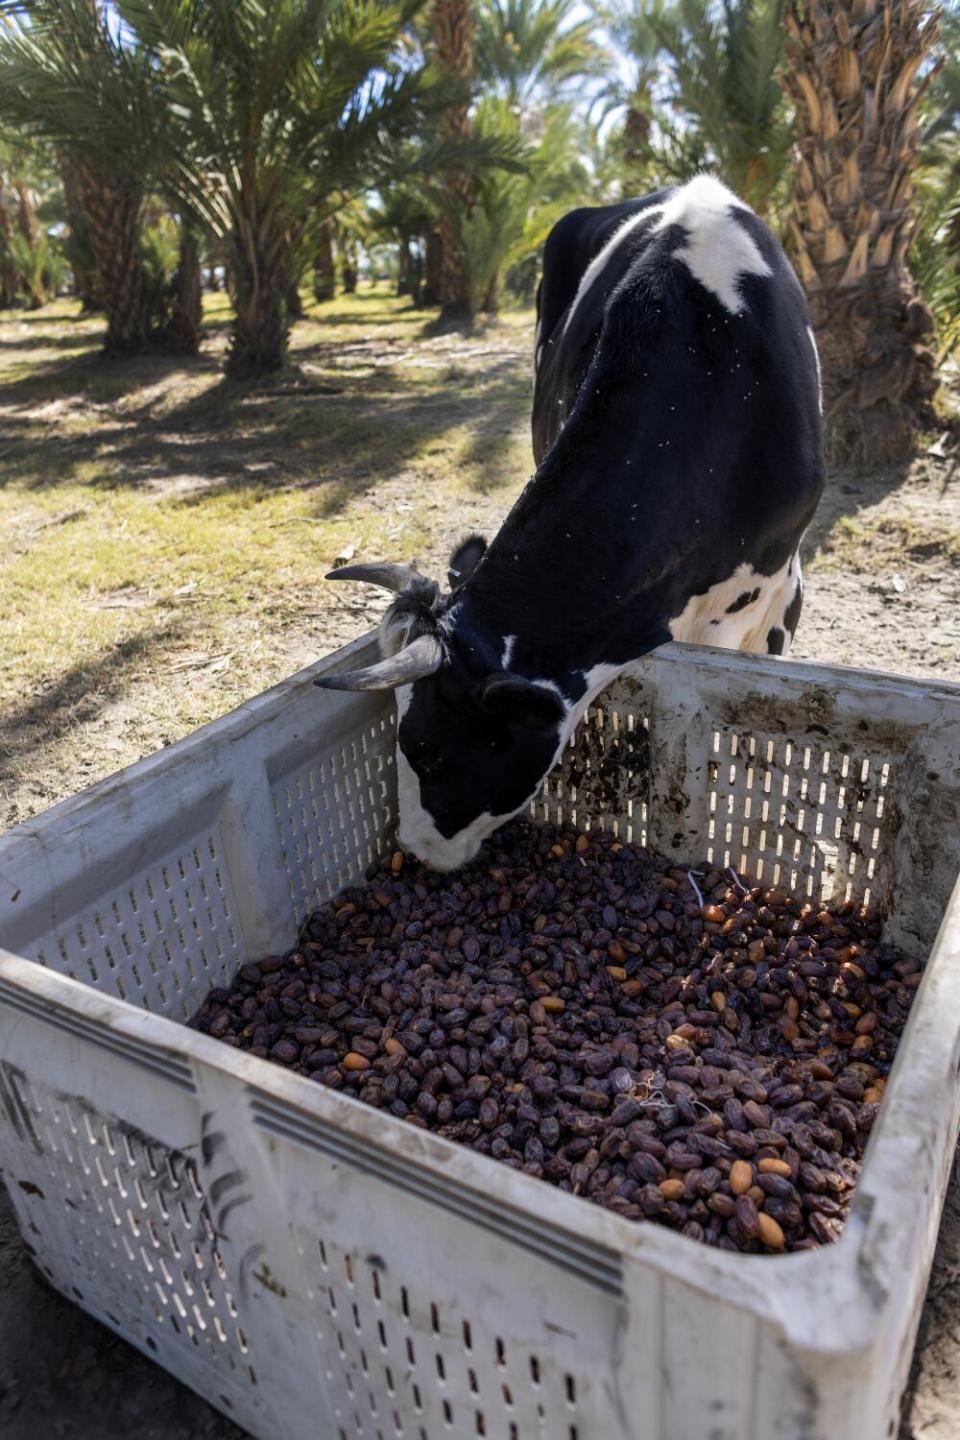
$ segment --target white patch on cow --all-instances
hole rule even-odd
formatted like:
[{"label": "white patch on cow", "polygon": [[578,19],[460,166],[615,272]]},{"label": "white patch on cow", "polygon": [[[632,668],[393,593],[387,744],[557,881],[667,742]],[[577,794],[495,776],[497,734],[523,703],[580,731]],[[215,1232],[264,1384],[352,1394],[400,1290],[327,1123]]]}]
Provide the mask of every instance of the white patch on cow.
[{"label": "white patch on cow", "polygon": [[579,722],[594,699],[604,689],[626,668],[625,666],[606,663],[600,663],[583,672],[584,681],[586,688],[583,696],[577,702],[570,717],[570,723],[567,732],[568,736]]},{"label": "white patch on cow", "polygon": [[[442,636],[451,636],[455,631],[458,615],[462,607],[462,600],[456,599],[440,617],[436,623],[437,632]],[[482,556],[477,569],[483,558]]]},{"label": "white patch on cow", "polygon": [[555,694],[567,711],[569,711],[571,704],[556,682],[550,679],[530,678],[530,683]]},{"label": "white patch on cow", "polygon": [[753,239],[730,212],[732,207],[749,211],[749,207],[712,176],[699,175],[676,191],[666,203],[654,229],[658,232],[672,225],[681,225],[688,233],[688,239],[674,251],[674,257],[685,263],[695,278],[718,299],[729,312],[740,313],[745,303],[738,284],[742,275],[770,276],[772,272]]},{"label": "white patch on cow", "polygon": [[413,616],[408,614],[401,618],[394,617],[391,606],[384,615],[378,628],[378,640],[381,656],[385,658],[394,656],[406,646],[413,623]]},{"label": "white patch on cow", "polygon": [[[791,638],[784,628],[784,615],[793,597],[800,575],[799,555],[795,554],[780,570],[769,576],[758,573],[747,563],[741,564],[731,576],[713,586],[703,594],[691,596],[681,613],[669,620],[670,636],[676,641],[767,653],[767,633],[774,627],[784,629],[783,655],[787,653]],[[731,614],[728,608],[746,594],[751,594],[759,589],[758,597]]]},{"label": "white patch on cow", "polygon": [[517,636],[513,635],[504,637],[504,645],[501,660],[501,666],[504,671],[510,670],[509,669]]},{"label": "white patch on cow", "polygon": [[816,368],[818,393],[818,401],[819,411],[822,416],[824,410],[823,403],[822,371],[819,353],[813,329],[809,324],[806,328],[806,332],[813,350]]},{"label": "white patch on cow", "polygon": [[593,259],[581,278],[577,291],[569,309],[562,334],[566,333],[578,304],[607,264],[613,251],[639,226],[661,211],[662,206],[650,206],[629,217],[621,224],[598,254]]},{"label": "white patch on cow", "polygon": [[485,812],[450,839],[442,835],[434,824],[429,814],[419,802],[419,780],[398,749],[398,782],[402,778],[405,770],[410,773],[408,783],[416,788],[416,806],[405,810],[401,794],[399,840],[404,849],[408,849],[433,870],[446,872],[454,870],[465,864],[476,855],[484,839],[529,805],[529,799],[511,813],[495,816]]},{"label": "white patch on cow", "polygon": [[[440,863],[453,842],[447,840],[440,834],[422,803],[419,777],[404,755],[398,739],[396,753],[398,808],[400,819],[398,838],[404,849],[409,849],[434,869],[451,869],[463,861],[453,860],[449,864]],[[412,684],[396,688],[397,731],[412,699]]]}]

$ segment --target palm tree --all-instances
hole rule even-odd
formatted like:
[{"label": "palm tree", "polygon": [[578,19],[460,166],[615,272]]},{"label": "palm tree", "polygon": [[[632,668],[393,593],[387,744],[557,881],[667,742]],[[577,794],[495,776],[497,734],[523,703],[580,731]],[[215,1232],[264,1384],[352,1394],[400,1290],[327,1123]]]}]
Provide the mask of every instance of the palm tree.
[{"label": "palm tree", "polygon": [[397,246],[398,260],[397,295],[410,294],[415,303],[420,303],[423,259],[428,243],[428,237],[435,223],[435,211],[426,198],[423,185],[402,184],[392,186],[386,193],[370,201],[367,207],[367,229],[374,243],[388,242]]},{"label": "palm tree", "polygon": [[[599,94],[592,110],[601,114],[601,128],[611,112],[623,112],[622,127],[609,131],[605,169],[612,162],[619,173],[621,193],[627,198],[670,184],[681,183],[718,162],[702,130],[699,116],[687,108],[661,37],[661,27],[668,22],[664,0],[609,0],[600,11],[602,23],[628,61],[630,70],[614,70]],[[674,24],[671,40],[679,51],[681,43]],[[686,104],[692,107],[699,101],[693,93],[686,96]]]},{"label": "palm tree", "polygon": [[908,266],[935,318],[938,359],[945,359],[960,346],[960,4],[945,5],[940,14],[941,35],[937,50],[937,74],[919,109],[921,132],[920,164],[916,174],[918,222],[908,256]]},{"label": "palm tree", "polygon": [[360,247],[364,237],[367,219],[367,211],[359,198],[353,198],[338,208],[335,221],[336,246],[340,261],[341,282],[345,294],[355,294],[359,278]]},{"label": "palm tree", "polygon": [[618,78],[613,85],[612,101],[625,105],[625,116],[619,142],[623,173],[624,190],[627,195],[638,194],[649,187],[655,151],[655,103],[654,88],[660,74],[661,58],[660,46],[640,12],[622,4],[610,11],[607,22],[614,36],[631,59],[633,73],[626,84]]},{"label": "palm tree", "polygon": [[58,161],[65,202],[67,231],[62,244],[73,276],[74,292],[81,302],[83,315],[93,314],[104,309],[88,226],[83,207],[83,186],[69,155],[61,152]]},{"label": "palm tree", "polygon": [[21,296],[22,278],[16,256],[17,242],[23,238],[18,232],[15,221],[17,214],[17,190],[23,183],[22,157],[18,146],[12,137],[3,136],[0,140],[0,308],[10,308],[17,304]]},{"label": "palm tree", "polygon": [[117,0],[118,8],[161,73],[170,109],[183,118],[194,159],[179,176],[180,188],[228,250],[236,313],[228,369],[234,376],[269,372],[285,364],[289,326],[287,303],[291,278],[302,273],[317,219],[332,216],[348,196],[386,184],[419,162],[434,170],[448,159],[450,147],[441,140],[412,150],[405,142],[423,129],[427,119],[449,103],[453,92],[427,67],[412,64],[406,25],[422,0],[248,0]]},{"label": "palm tree", "polygon": [[577,120],[568,106],[553,105],[523,121],[509,101],[488,94],[479,101],[473,118],[477,135],[508,136],[526,145],[523,169],[516,173],[492,170],[478,178],[472,207],[454,213],[457,239],[465,255],[471,313],[497,311],[501,278],[515,265],[539,252],[554,222],[590,190],[590,177],[580,157],[581,135]]},{"label": "palm tree", "polygon": [[[444,74],[461,83],[465,93],[461,103],[450,107],[443,120],[445,134],[457,145],[470,138],[469,89],[473,81],[475,28],[470,0],[433,0],[431,26],[436,62]],[[456,320],[472,317],[471,290],[466,257],[458,237],[456,215],[464,211],[469,212],[474,200],[474,183],[469,171],[459,170],[448,175],[445,193],[441,201],[437,234],[439,245],[439,299],[444,317]]]},{"label": "palm tree", "polygon": [[336,287],[336,274],[334,250],[334,224],[331,218],[325,216],[316,228],[316,246],[314,258],[314,270],[313,287],[315,299],[321,302],[334,298]]},{"label": "palm tree", "polygon": [[174,354],[188,356],[197,354],[200,342],[202,313],[202,283],[200,253],[200,239],[194,217],[182,217],[179,228],[177,265],[170,285],[169,310],[164,329],[165,349]]},{"label": "palm tree", "polygon": [[947,359],[960,345],[960,130],[939,133],[924,146],[924,161],[916,175],[919,220],[914,232],[908,257],[910,271],[934,317],[937,338],[936,353],[939,360]]},{"label": "palm tree", "polygon": [[536,98],[543,104],[558,99],[572,80],[604,74],[614,59],[594,38],[594,20],[577,16],[582,7],[574,0],[480,0],[476,7],[476,74],[484,93],[492,93],[526,110]]},{"label": "palm tree", "polygon": [[724,0],[720,6],[706,5],[700,0],[681,0],[669,9],[659,0],[643,0],[632,21],[649,57],[647,34],[653,35],[667,61],[672,103],[680,109],[692,126],[711,163],[730,186],[762,215],[770,206],[775,189],[782,178],[791,137],[787,108],[776,75],[782,52],[782,25],[785,0]]},{"label": "palm tree", "polygon": [[49,139],[68,161],[72,185],[84,218],[101,299],[107,315],[106,352],[117,354],[140,350],[148,344],[148,324],[139,241],[143,209],[151,182],[157,178],[167,146],[176,143],[174,118],[168,115],[150,59],[114,34],[89,0],[25,0],[3,6],[8,19],[0,44],[0,112]]},{"label": "palm tree", "polygon": [[829,451],[836,461],[908,454],[936,388],[935,359],[927,343],[934,323],[906,264],[915,227],[914,176],[918,147],[917,109],[934,72],[927,64],[937,33],[937,23],[922,0],[902,0],[894,6],[882,0],[791,0],[788,9],[784,83],[795,104],[798,155],[789,227],[795,261],[808,294],[822,358]]}]

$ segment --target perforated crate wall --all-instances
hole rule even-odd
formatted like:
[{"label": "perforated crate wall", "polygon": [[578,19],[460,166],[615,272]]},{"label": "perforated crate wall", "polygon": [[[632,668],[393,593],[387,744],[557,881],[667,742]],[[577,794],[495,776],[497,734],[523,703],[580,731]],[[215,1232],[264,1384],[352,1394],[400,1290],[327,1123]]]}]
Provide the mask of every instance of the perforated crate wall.
[{"label": "perforated crate wall", "polygon": [[245,959],[234,894],[218,830],[209,827],[146,866],[133,877],[65,919],[54,934],[45,935],[25,949],[30,958],[121,999],[178,1020],[188,1020],[211,987],[227,983]]},{"label": "perforated crate wall", "polygon": [[[238,1305],[228,1283],[215,1228],[193,1158],[150,1139],[119,1119],[106,1117],[76,1097],[65,1096],[5,1064],[0,1071],[0,1092],[8,1108],[14,1105],[34,1140],[29,1180],[20,1173],[18,1183],[30,1193],[56,1197],[55,1206],[47,1206],[35,1240],[40,1264],[65,1292],[84,1305],[93,1300],[108,1322],[153,1353],[194,1351],[197,1373],[208,1373],[211,1365],[235,1383],[255,1380],[249,1343],[239,1320]],[[44,1253],[58,1233],[58,1275],[44,1263]],[[69,1276],[62,1269],[63,1255],[69,1256]]]},{"label": "perforated crate wall", "polygon": [[647,839],[650,771],[650,723],[642,703],[632,700],[621,685],[605,695],[602,704],[590,707],[565,749],[561,762],[546,779],[531,806],[531,816],[538,821],[607,831],[624,840],[645,844]]},{"label": "perforated crate wall", "polygon": [[329,1239],[312,1242],[301,1236],[303,1260],[314,1300],[316,1333],[338,1425],[337,1440],[436,1440],[445,1435],[510,1440],[547,1436],[561,1440],[588,1440],[581,1426],[577,1376],[557,1365],[552,1346],[521,1346],[480,1330],[462,1312],[469,1304],[453,1307],[430,1299],[422,1277],[397,1278],[397,1256],[391,1256],[390,1265],[346,1251]]},{"label": "perforated crate wall", "polygon": [[368,867],[381,856],[394,829],[395,714],[392,709],[361,728],[351,740],[319,752],[308,762],[272,785],[281,859],[287,878],[296,923],[348,885],[359,881]]},{"label": "perforated crate wall", "polygon": [[[294,1245],[289,1260],[306,1295],[300,1314],[315,1342],[315,1364],[331,1404],[334,1440],[444,1440],[448,1435],[508,1440],[583,1440],[603,1433],[612,1359],[623,1314],[623,1268],[619,1256],[600,1243],[560,1231],[547,1214],[533,1215],[464,1188],[442,1174],[424,1178],[415,1158],[416,1139],[383,1148],[355,1127],[349,1134],[260,1096],[251,1096],[251,1113],[269,1148],[269,1164],[292,1198],[286,1219]],[[547,1300],[552,1280],[565,1291],[568,1309],[555,1314]]]},{"label": "perforated crate wall", "polygon": [[[290,942],[301,915],[352,881],[392,843],[394,726],[381,696],[320,696],[307,674],[0,842],[0,991],[0,1160],[26,1243],[56,1285],[265,1440],[461,1440],[599,1440],[600,1436],[807,1435],[849,1440],[887,1432],[905,1374],[957,1122],[960,896],[952,904],[917,998],[910,1034],[916,1057],[892,1078],[863,1169],[858,1212],[833,1253],[773,1259],[707,1254],[683,1237],[629,1222],[177,1024],[202,992],[264,946]],[[539,817],[607,827],[688,860],[709,845],[715,858],[817,896],[890,890],[887,932],[929,951],[958,874],[959,697],[904,681],[669,647],[604,694],[534,808]]]},{"label": "perforated crate wall", "polygon": [[866,903],[885,890],[895,829],[891,801],[895,792],[896,766],[888,757],[852,750],[848,744],[812,737],[801,741],[744,729],[713,729],[709,766],[710,800],[707,858],[720,866],[731,866],[824,904],[852,899]]}]

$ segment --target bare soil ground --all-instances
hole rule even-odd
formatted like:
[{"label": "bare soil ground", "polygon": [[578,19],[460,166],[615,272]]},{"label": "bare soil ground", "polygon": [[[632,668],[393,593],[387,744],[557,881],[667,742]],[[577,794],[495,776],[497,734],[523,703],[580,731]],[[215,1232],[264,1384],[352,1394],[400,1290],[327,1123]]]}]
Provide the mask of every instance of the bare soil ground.
[{"label": "bare soil ground", "polygon": [[[0,827],[16,823],[218,715],[376,622],[383,600],[358,588],[325,585],[321,575],[341,557],[414,559],[438,575],[453,544],[468,530],[494,531],[533,468],[528,436],[532,316],[519,311],[469,337],[439,332],[432,317],[375,291],[309,308],[294,334],[294,370],[263,391],[227,384],[220,374],[227,311],[218,296],[208,304],[209,338],[199,359],[186,364],[154,358],[118,366],[95,358],[99,327],[66,303],[0,322]],[[804,547],[808,591],[794,656],[960,680],[960,457],[947,436],[934,436],[909,468],[879,464],[868,475],[834,475]],[[24,1251],[0,1190],[0,1431],[7,1440],[32,1440],[37,1433],[77,1440],[137,1434],[144,1440],[226,1440],[240,1431],[39,1281]],[[960,1176],[954,1176],[945,1216],[900,1440],[953,1440],[960,1431]]]}]

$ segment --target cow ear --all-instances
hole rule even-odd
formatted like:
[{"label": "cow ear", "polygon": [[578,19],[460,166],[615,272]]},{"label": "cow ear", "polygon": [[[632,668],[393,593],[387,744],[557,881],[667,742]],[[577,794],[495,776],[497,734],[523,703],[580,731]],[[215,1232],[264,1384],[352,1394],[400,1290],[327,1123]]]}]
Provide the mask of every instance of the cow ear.
[{"label": "cow ear", "polygon": [[521,677],[504,672],[490,676],[485,683],[481,698],[482,709],[488,714],[504,721],[536,730],[544,730],[556,725],[566,716],[567,709],[562,699],[556,691]]},{"label": "cow ear", "polygon": [[448,579],[451,591],[459,589],[472,575],[487,549],[487,541],[483,536],[474,534],[465,538],[456,548],[450,558],[448,572]]}]

